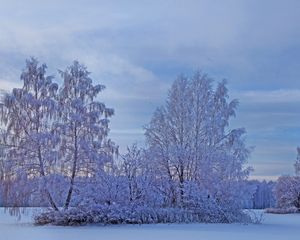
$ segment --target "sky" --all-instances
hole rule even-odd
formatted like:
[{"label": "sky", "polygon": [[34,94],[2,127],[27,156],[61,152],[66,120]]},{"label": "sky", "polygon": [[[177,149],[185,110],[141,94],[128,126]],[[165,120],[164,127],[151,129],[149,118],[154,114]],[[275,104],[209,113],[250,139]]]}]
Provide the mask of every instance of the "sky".
[{"label": "sky", "polygon": [[283,174],[293,174],[293,167],[296,157],[296,148],[300,142],[300,1],[286,0],[218,0],[146,1],[142,0],[132,1],[55,0],[35,1],[0,0],[0,88],[8,91],[21,85],[19,77],[26,58],[33,56],[48,64],[48,75],[55,75],[60,82],[56,69],[65,69],[74,60],[78,60],[87,66],[95,83],[106,84],[106,89],[100,97],[108,106],[115,108],[115,115],[111,121],[111,138],[120,146],[121,152],[134,142],[143,146],[144,142],[143,127],[149,122],[156,107],[163,105],[169,88],[179,74],[191,75],[195,70],[201,70],[217,81],[227,78],[230,98],[237,98],[240,102],[236,118],[231,121],[231,127],[245,127],[247,131],[247,145],[255,147],[248,162],[255,170],[250,177],[254,179],[274,179]]}]

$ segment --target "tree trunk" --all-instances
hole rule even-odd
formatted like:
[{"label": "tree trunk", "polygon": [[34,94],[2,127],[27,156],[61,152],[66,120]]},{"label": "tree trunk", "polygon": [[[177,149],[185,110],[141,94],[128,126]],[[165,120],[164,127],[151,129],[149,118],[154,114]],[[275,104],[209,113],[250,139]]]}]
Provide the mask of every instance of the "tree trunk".
[{"label": "tree trunk", "polygon": [[77,129],[75,125],[74,136],[74,156],[72,170],[71,176],[70,185],[66,200],[64,207],[64,209],[68,209],[69,206],[71,201],[74,185],[74,181],[76,174],[77,165],[78,155],[78,151],[77,134]]},{"label": "tree trunk", "polygon": [[[44,165],[42,161],[41,147],[39,147],[38,150],[38,156],[40,168],[40,174],[41,174],[44,179],[45,177]],[[54,199],[53,199],[51,194],[48,189],[45,189],[48,200],[51,206],[55,211],[59,211],[59,210],[54,201]]]}]

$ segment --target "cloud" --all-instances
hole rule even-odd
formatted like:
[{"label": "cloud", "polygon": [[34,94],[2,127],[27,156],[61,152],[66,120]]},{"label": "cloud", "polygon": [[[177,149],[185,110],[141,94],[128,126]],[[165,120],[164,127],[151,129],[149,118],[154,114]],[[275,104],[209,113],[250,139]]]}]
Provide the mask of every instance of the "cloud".
[{"label": "cloud", "polygon": [[21,87],[21,84],[19,83],[12,82],[8,80],[6,80],[0,79],[0,90],[9,91],[13,90],[11,89],[13,88],[17,88]]},{"label": "cloud", "polygon": [[272,103],[274,104],[279,103],[300,103],[300,89],[280,89],[276,90],[272,90],[264,91],[259,90],[251,91],[242,91],[235,94],[234,94],[239,100],[248,104],[253,103],[261,104]]},{"label": "cloud", "polygon": [[[254,145],[259,145],[251,160],[255,163],[258,169],[263,169],[257,162],[274,159],[284,168],[283,163],[278,160],[279,156],[283,159],[287,156],[291,162],[293,156],[288,154],[291,149],[279,149],[280,140],[293,148],[300,140],[293,135],[299,125],[300,77],[300,14],[300,1],[288,1],[206,1],[202,0],[176,1],[129,1],[116,3],[108,1],[45,1],[29,0],[25,3],[21,1],[12,0],[1,3],[0,14],[0,87],[7,90],[18,85],[20,72],[24,66],[25,57],[36,56],[42,62],[46,62],[49,67],[48,74],[56,74],[57,68],[63,69],[76,59],[84,63],[92,73],[91,77],[97,82],[108,86],[101,97],[108,105],[115,108],[116,114],[112,120],[112,134],[116,141],[120,141],[123,146],[134,141],[143,139],[143,133],[139,129],[148,122],[156,106],[162,105],[172,82],[177,74],[184,73],[188,74],[197,69],[201,69],[217,80],[228,78],[231,97],[240,99],[241,104],[232,126],[245,126],[248,130],[248,141]],[[272,175],[270,170],[264,168],[266,176]]]}]

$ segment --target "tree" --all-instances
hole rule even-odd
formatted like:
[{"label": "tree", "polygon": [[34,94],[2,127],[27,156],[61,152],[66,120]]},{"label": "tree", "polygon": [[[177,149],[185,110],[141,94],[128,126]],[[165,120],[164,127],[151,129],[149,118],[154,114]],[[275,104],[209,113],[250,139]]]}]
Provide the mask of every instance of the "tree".
[{"label": "tree", "polygon": [[300,149],[298,146],[297,151],[297,157],[294,165],[295,171],[296,176],[281,176],[277,181],[277,183],[274,189],[274,192],[276,197],[277,207],[280,208],[296,207],[299,212],[300,208],[300,175],[299,177],[300,171]]},{"label": "tree", "polygon": [[129,201],[131,202],[139,198],[140,198],[140,192],[138,186],[138,176],[141,175],[141,163],[142,159],[141,154],[142,154],[140,148],[139,150],[136,144],[135,144],[131,146],[131,148],[127,147],[127,152],[123,157],[122,155],[123,160],[122,165],[122,171],[127,179],[129,195]]},{"label": "tree", "polygon": [[151,160],[156,162],[156,166],[161,174],[167,179],[169,188],[168,193],[171,193],[171,203],[177,205],[183,204],[184,188],[187,182],[196,182],[200,188],[207,192],[207,197],[214,199],[221,204],[225,204],[233,200],[237,203],[242,194],[239,183],[248,177],[250,169],[245,166],[250,150],[246,147],[244,137],[245,131],[243,128],[237,129],[229,129],[229,120],[235,116],[235,111],[238,104],[237,100],[228,101],[228,92],[225,80],[218,84],[215,90],[213,88],[213,80],[206,75],[198,72],[191,78],[181,76],[175,81],[171,88],[165,105],[156,110],[149,124],[146,128],[146,139],[150,150],[153,154]]},{"label": "tree", "polygon": [[276,182],[262,180],[264,181],[253,180],[249,180],[251,181],[245,181],[245,186],[248,190],[248,195],[245,202],[244,203],[244,208],[251,209],[264,209],[274,207],[276,202],[273,190],[275,186]]},{"label": "tree", "polygon": [[298,176],[280,176],[278,180],[275,189],[275,194],[278,208],[282,208],[295,207],[299,210],[300,210],[300,177]]},{"label": "tree", "polygon": [[[12,93],[5,93],[1,102],[0,120],[4,127],[1,131],[1,143],[0,169],[1,177],[5,183],[3,191],[9,205],[15,207],[35,204],[44,205],[45,199],[54,210],[58,211],[58,207],[62,205],[67,209],[71,203],[76,177],[84,182],[92,181],[93,176],[105,171],[107,164],[111,162],[113,154],[117,152],[117,146],[107,137],[109,130],[109,119],[113,114],[113,109],[107,108],[105,104],[96,100],[99,93],[104,89],[104,85],[94,85],[85,66],[81,65],[76,61],[64,71],[59,71],[64,81],[61,87],[52,82],[53,76],[46,76],[46,64],[39,65],[36,59],[32,58],[26,61],[26,67],[21,76],[23,87],[13,89]],[[81,192],[80,198],[84,198],[85,193]]]},{"label": "tree", "polygon": [[213,88],[214,81],[204,74],[197,73],[191,78],[180,76],[172,86],[165,105],[157,109],[145,131],[147,142],[146,150],[133,145],[119,160],[113,158],[118,155],[118,147],[109,138],[109,121],[115,111],[99,101],[99,96],[105,87],[99,84],[94,84],[86,67],[76,61],[64,71],[59,71],[63,81],[61,88],[53,81],[53,77],[46,75],[46,65],[39,65],[37,60],[32,58],[26,62],[26,67],[21,76],[23,87],[4,94],[0,104],[0,119],[2,128],[0,134],[0,179],[5,183],[0,189],[0,194],[5,196],[5,206],[19,207],[26,206],[49,206],[53,208],[34,219],[40,224],[52,223],[56,224],[111,223],[200,222],[231,222],[249,220],[241,210],[243,184],[250,170],[244,167],[250,150],[245,146],[244,129],[229,129],[229,121],[234,116],[238,104],[236,100],[230,101],[225,80]]},{"label": "tree", "polygon": [[154,206],[161,205],[162,201],[161,200],[158,192],[155,186],[157,180],[153,174],[147,160],[148,157],[146,153],[145,149],[139,148],[137,144],[133,144],[133,145],[127,148],[127,152],[122,157],[121,166],[120,177],[124,177],[123,181],[125,185],[126,190],[124,191],[123,203],[125,199],[129,199],[128,204],[135,205],[150,206]]},{"label": "tree", "polygon": [[[57,153],[56,148],[60,138],[52,130],[52,123],[57,116],[57,103],[55,98],[58,89],[58,85],[52,82],[53,76],[46,76],[46,72],[47,66],[44,64],[40,65],[36,59],[32,58],[26,61],[26,66],[21,75],[21,79],[23,83],[22,88],[16,88],[10,93],[5,93],[1,103],[0,121],[3,128],[1,135],[1,146],[6,148],[3,151],[5,162],[4,161],[5,172],[4,181],[9,184],[13,181],[22,181],[22,186],[26,189],[22,189],[22,193],[28,195],[33,191],[37,191],[48,200],[49,204],[56,210],[58,209],[51,192],[46,187],[46,176],[54,172],[57,158]],[[25,181],[32,183],[41,180],[41,184],[38,184],[34,190],[34,184],[30,187],[25,185]],[[7,196],[16,193],[16,189],[8,188]],[[11,197],[8,201],[20,201],[21,196],[15,198]],[[18,202],[13,205],[18,206]]]},{"label": "tree", "polygon": [[296,175],[299,176],[300,176],[300,147],[298,147],[297,150],[297,157],[296,161],[294,165]]},{"label": "tree", "polygon": [[57,133],[61,134],[60,155],[63,165],[64,174],[70,178],[67,196],[63,207],[66,209],[70,206],[75,183],[76,176],[93,177],[99,171],[104,171],[104,166],[112,160],[113,153],[117,153],[117,148],[113,142],[107,138],[109,130],[109,119],[114,113],[113,109],[106,107],[104,103],[97,101],[96,98],[101,91],[105,88],[103,85],[93,85],[92,80],[89,76],[90,75],[85,66],[76,61],[64,71],[59,71],[64,81],[59,93],[59,120],[56,125]]}]

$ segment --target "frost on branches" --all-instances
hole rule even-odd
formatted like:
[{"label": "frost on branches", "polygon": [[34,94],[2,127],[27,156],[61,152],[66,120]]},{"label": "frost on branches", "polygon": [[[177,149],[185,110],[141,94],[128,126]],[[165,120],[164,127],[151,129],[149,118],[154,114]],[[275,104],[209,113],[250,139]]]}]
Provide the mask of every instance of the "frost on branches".
[{"label": "frost on branches", "polygon": [[[53,80],[53,76],[46,76],[46,64],[39,65],[37,60],[33,58],[25,62],[26,66],[21,75],[23,86],[19,89],[15,88],[11,93],[5,93],[1,102],[1,125],[5,127],[1,128],[1,155],[3,176],[2,193],[4,205],[10,207],[33,206],[48,206],[57,212],[61,206],[67,209],[72,201],[73,192],[77,184],[77,177],[81,181],[89,181],[89,178],[99,172],[104,170],[105,165],[112,160],[112,155],[117,151],[117,147],[107,138],[109,119],[113,114],[113,110],[106,107],[104,103],[97,101],[97,95],[104,89],[104,85],[93,85],[89,73],[84,66],[75,61],[72,66],[68,67],[65,71],[60,71],[63,81],[63,85],[59,87]],[[84,198],[84,193],[79,194]]]},{"label": "frost on branches", "polygon": [[144,150],[134,144],[123,154],[119,154],[117,145],[108,138],[109,130],[109,119],[115,112],[99,100],[99,96],[104,89],[103,85],[94,85],[86,67],[76,61],[64,71],[58,71],[63,81],[61,86],[55,83],[53,77],[46,75],[46,65],[41,65],[33,58],[28,60],[21,76],[23,87],[4,94],[1,101],[1,113],[0,171],[2,204],[12,209],[27,206],[44,206],[49,208],[34,218],[37,224],[51,224],[66,225],[96,223],[116,224],[123,223],[210,222],[249,222],[250,218],[241,209],[247,195],[245,185],[250,169],[245,166],[250,151],[245,144],[243,128],[237,129],[230,129],[229,120],[233,118],[238,104],[237,100],[229,101],[228,91],[225,80],[213,87],[214,82],[206,75],[199,73],[190,78],[180,76],[172,85],[165,105],[156,110],[150,122],[145,128],[147,144]]},{"label": "frost on branches", "polygon": [[279,209],[270,209],[269,212],[280,213],[288,213],[299,212],[300,210],[300,155],[300,149],[298,146],[297,151],[297,158],[295,164],[294,164],[296,176],[281,176],[277,181],[277,183],[274,189],[274,192],[276,197],[277,207]]},{"label": "frost on branches", "polygon": [[102,85],[93,85],[89,73],[86,68],[75,61],[73,65],[69,67],[64,71],[60,71],[62,77],[64,82],[58,94],[59,116],[59,120],[55,125],[55,129],[61,138],[59,149],[62,172],[64,175],[69,176],[69,181],[66,199],[63,206],[67,210],[71,202],[72,196],[74,190],[76,177],[81,175],[81,181],[88,180],[94,176],[100,171],[104,171],[104,166],[112,160],[112,155],[117,149],[111,141],[107,137],[109,130],[108,125],[109,119],[114,113],[113,109],[107,108],[104,103],[96,101],[96,97],[105,87]]},{"label": "frost on branches", "polygon": [[52,123],[56,119],[58,112],[57,103],[55,99],[58,89],[58,85],[52,82],[53,76],[46,76],[46,65],[39,66],[35,59],[26,60],[26,66],[21,75],[21,79],[23,83],[23,87],[13,89],[11,93],[7,93],[3,96],[0,113],[1,123],[4,127],[1,132],[1,146],[3,150],[2,157],[4,160],[4,199],[7,205],[15,207],[28,204],[31,198],[37,193],[41,199],[46,201],[56,210],[58,209],[51,191],[47,186],[47,180],[55,171],[58,155],[57,149],[59,142],[59,136],[52,130]]},{"label": "frost on branches", "polygon": [[170,206],[178,206],[203,212],[207,208],[218,214],[224,214],[225,221],[230,222],[232,217],[241,210],[243,195],[242,185],[249,173],[250,169],[244,167],[249,154],[249,149],[245,146],[244,137],[245,132],[244,128],[236,129],[229,129],[229,119],[235,116],[235,111],[238,104],[237,100],[228,101],[228,92],[225,81],[220,82],[214,90],[213,85],[213,80],[207,76],[197,72],[191,79],[181,76],[175,81],[169,93],[165,106],[158,108],[154,114],[150,123],[146,128],[146,137],[150,153],[149,160],[153,162],[152,166],[156,169],[153,173],[155,178],[161,181],[161,191],[164,196],[164,204]]}]

